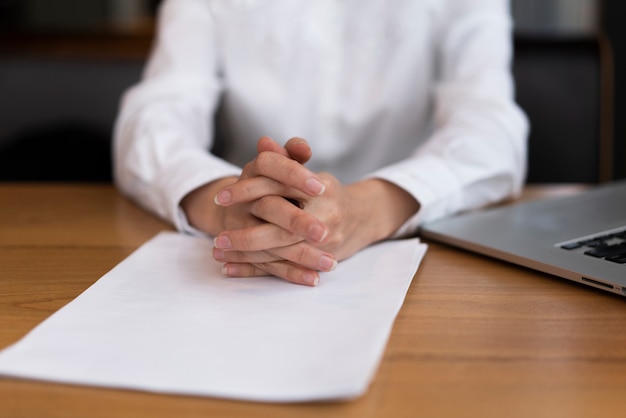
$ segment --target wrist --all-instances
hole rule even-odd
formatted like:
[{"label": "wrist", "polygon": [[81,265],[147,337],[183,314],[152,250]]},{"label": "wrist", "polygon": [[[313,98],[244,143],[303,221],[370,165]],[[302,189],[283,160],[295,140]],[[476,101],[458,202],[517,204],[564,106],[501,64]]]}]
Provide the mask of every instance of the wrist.
[{"label": "wrist", "polygon": [[215,204],[214,199],[219,190],[228,185],[233,183],[238,179],[235,177],[225,177],[203,185],[193,190],[182,198],[180,205],[185,214],[190,225],[199,230],[214,236],[224,229],[224,207]]},{"label": "wrist", "polygon": [[418,211],[420,206],[416,199],[403,189],[387,181],[380,179],[367,179],[350,186],[356,194],[356,209],[363,213],[356,217],[372,227],[368,229],[371,235],[367,238],[371,243],[390,238],[406,221]]}]

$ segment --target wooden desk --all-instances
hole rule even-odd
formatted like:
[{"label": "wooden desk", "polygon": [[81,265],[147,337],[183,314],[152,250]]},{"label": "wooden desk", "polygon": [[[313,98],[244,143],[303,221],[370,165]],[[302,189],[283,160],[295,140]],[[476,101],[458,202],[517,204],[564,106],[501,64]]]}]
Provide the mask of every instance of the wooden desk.
[{"label": "wooden desk", "polygon": [[[468,417],[581,417],[626,416],[626,299],[501,262],[431,243],[396,321],[382,362],[367,394],[355,401],[305,404],[269,404],[155,394],[0,378],[0,416],[5,417],[231,417]],[[172,228],[129,203],[109,185],[62,185],[0,184],[0,348],[10,345],[79,294],[158,231]],[[527,195],[545,194],[546,189],[532,189]]]}]

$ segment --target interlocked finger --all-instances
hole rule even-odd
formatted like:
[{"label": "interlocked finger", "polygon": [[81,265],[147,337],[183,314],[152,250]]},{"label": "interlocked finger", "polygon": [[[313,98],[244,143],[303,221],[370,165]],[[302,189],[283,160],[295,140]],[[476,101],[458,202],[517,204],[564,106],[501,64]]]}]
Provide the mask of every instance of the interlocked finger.
[{"label": "interlocked finger", "polygon": [[331,271],[336,267],[337,263],[332,255],[323,251],[304,242],[300,242],[289,246],[274,249],[267,251],[228,251],[218,248],[213,248],[213,255],[214,259],[220,262],[231,263],[267,263],[284,260],[289,261],[308,269],[320,271]]},{"label": "interlocked finger", "polygon": [[319,281],[319,273],[313,270],[307,269],[287,261],[276,261],[267,263],[225,263],[222,269],[223,274],[230,277],[252,277],[272,275],[276,276],[293,283],[311,286],[316,286]]}]

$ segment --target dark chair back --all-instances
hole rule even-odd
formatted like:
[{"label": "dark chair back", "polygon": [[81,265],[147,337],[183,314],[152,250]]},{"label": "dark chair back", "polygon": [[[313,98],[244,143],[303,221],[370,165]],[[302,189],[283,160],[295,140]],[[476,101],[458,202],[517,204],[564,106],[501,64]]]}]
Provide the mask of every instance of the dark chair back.
[{"label": "dark chair back", "polygon": [[513,68],[516,85],[516,99],[530,119],[531,129],[529,140],[528,171],[527,183],[548,183],[571,182],[596,183],[610,180],[612,176],[612,122],[613,103],[612,90],[613,68],[610,47],[604,38],[546,38],[517,36],[515,40],[515,54]]},{"label": "dark chair back", "polygon": [[112,177],[111,139],[113,126],[121,96],[125,89],[139,79],[143,63],[137,60],[121,60],[9,57],[2,56],[0,60],[0,150],[0,181],[97,181],[110,182]]}]

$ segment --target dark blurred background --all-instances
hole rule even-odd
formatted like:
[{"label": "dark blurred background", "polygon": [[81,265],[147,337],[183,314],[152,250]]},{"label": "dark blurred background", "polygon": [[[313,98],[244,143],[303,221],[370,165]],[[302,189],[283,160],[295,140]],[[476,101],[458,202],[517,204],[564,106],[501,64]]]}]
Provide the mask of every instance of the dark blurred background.
[{"label": "dark blurred background", "polygon": [[111,133],[121,94],[129,86],[138,80],[151,45],[158,1],[140,0],[0,0],[0,180],[27,181],[111,181]]},{"label": "dark blurred background", "polygon": [[[0,181],[111,181],[111,131],[122,92],[139,78],[152,41],[159,0],[0,0]],[[518,100],[530,117],[532,125],[528,182],[599,182],[626,177],[626,132],[620,116],[626,113],[626,31],[622,24],[617,0],[512,0],[511,5],[516,27],[516,55],[513,69],[516,80]]]}]

